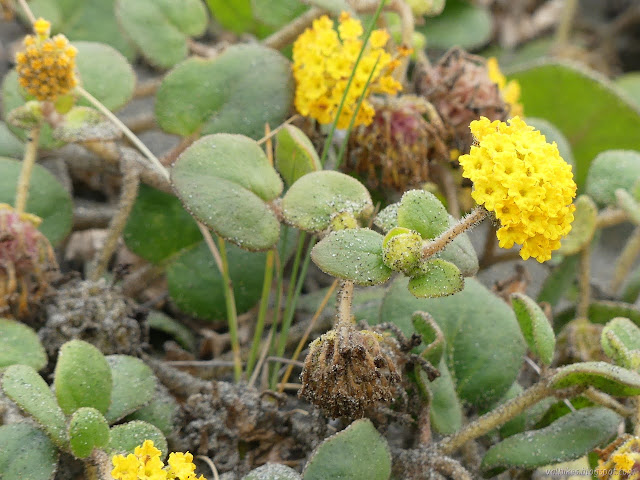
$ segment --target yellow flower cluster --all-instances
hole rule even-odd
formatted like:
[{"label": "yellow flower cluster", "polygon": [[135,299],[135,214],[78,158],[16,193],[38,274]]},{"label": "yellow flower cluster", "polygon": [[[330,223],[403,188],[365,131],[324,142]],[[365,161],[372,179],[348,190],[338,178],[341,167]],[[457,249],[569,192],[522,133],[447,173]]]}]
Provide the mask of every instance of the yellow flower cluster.
[{"label": "yellow flower cluster", "polygon": [[[312,117],[322,124],[332,123],[335,119],[348,82],[363,44],[361,38],[363,31],[361,23],[343,12],[339,19],[337,32],[328,16],[323,16],[313,22],[312,28],[307,29],[298,37],[293,46],[293,70],[297,85],[295,99],[295,106],[302,115]],[[355,119],[354,126],[370,124],[375,113],[373,106],[365,99],[372,93],[396,94],[403,86],[390,75],[400,62],[384,50],[390,35],[384,30],[374,30],[364,51],[350,87],[336,127],[343,129],[347,128],[370,76],[371,80]],[[406,49],[400,49],[399,56],[405,56],[410,52]]]},{"label": "yellow flower cluster", "polygon": [[640,439],[636,437],[632,437],[626,441],[619,447],[605,460],[600,460],[596,473],[599,480],[640,480],[640,473],[635,466],[640,464]]},{"label": "yellow flower cluster", "polygon": [[112,461],[114,468],[111,473],[112,477],[116,480],[206,480],[203,476],[197,477],[194,472],[193,456],[189,453],[170,453],[168,461],[168,466],[166,468],[160,457],[161,451],[154,447],[154,443],[150,440],[146,440],[142,446],[136,447],[134,454],[130,454],[126,456],[121,455],[117,455],[113,457]]},{"label": "yellow flower cluster", "polygon": [[42,19],[38,19],[34,25],[35,35],[27,35],[23,42],[26,49],[16,54],[17,71],[20,85],[31,95],[41,101],[54,100],[60,95],[64,95],[77,85],[77,79],[74,72],[75,66],[76,48],[70,45],[66,37],[60,34],[49,39],[50,23]]},{"label": "yellow flower cluster", "polygon": [[511,248],[515,243],[523,245],[520,254],[524,260],[533,257],[542,262],[551,259],[551,251],[560,248],[560,239],[570,231],[575,207],[572,203],[577,188],[573,179],[572,168],[560,157],[556,144],[547,143],[545,137],[518,117],[511,119],[508,124],[498,121],[490,122],[485,116],[472,122],[470,128],[478,143],[471,147],[470,154],[460,156],[459,161],[463,168],[463,176],[472,180],[474,187],[472,196],[477,203],[494,212],[501,225],[497,233],[501,248]]},{"label": "yellow flower cluster", "polygon": [[510,116],[518,116],[523,115],[523,105],[519,103],[521,91],[519,83],[514,80],[507,82],[506,78],[500,69],[497,59],[494,57],[490,57],[486,63],[489,77],[493,83],[497,84],[503,99],[510,107]]}]

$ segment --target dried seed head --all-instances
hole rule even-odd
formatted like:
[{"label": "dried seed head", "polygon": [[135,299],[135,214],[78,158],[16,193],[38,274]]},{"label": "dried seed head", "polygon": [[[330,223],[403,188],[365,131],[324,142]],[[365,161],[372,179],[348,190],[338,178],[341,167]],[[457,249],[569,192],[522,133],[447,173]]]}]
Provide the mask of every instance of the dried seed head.
[{"label": "dried seed head", "polygon": [[351,324],[341,323],[332,330],[323,335],[311,344],[302,373],[302,387],[298,395],[306,399],[324,411],[326,415],[334,418],[342,416],[353,418],[364,416],[366,409],[380,402],[389,403],[394,399],[395,385],[401,380],[395,362],[383,351],[380,342],[384,337],[374,332],[366,330],[359,331]]},{"label": "dried seed head", "polygon": [[384,101],[375,102],[375,115],[372,124],[355,129],[349,140],[349,153],[343,168],[347,171],[355,171],[365,175],[368,184],[371,188],[382,187],[403,191],[428,180],[429,176],[428,160],[430,149],[435,147],[437,132],[424,118],[427,108],[425,100],[410,94],[399,97],[389,97]]},{"label": "dried seed head", "polygon": [[24,316],[28,313],[29,305],[38,301],[46,290],[52,271],[56,270],[57,266],[51,245],[47,239],[37,228],[41,220],[36,216],[17,212],[10,206],[6,204],[0,204],[0,315]]},{"label": "dried seed head", "polygon": [[417,86],[418,91],[429,101],[434,105],[448,129],[453,141],[451,147],[467,153],[473,141],[469,128],[471,121],[476,120],[483,116],[493,120],[506,120],[509,112],[509,107],[502,98],[498,85],[491,79],[485,62],[482,58],[471,55],[458,48],[450,50],[435,66],[428,69],[419,80]]}]

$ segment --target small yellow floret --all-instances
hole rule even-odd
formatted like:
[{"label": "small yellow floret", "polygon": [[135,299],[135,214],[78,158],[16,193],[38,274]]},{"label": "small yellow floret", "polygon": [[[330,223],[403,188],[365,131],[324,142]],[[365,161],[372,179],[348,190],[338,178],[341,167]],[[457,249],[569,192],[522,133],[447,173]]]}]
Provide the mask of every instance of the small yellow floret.
[{"label": "small yellow floret", "polygon": [[521,244],[520,256],[525,260],[532,257],[542,262],[551,259],[551,252],[560,247],[560,239],[570,233],[575,207],[572,203],[577,187],[573,180],[572,167],[561,158],[555,143],[549,144],[541,133],[535,130],[518,117],[511,119],[508,124],[498,121],[491,122],[484,117],[469,125],[478,143],[471,147],[471,153],[458,157],[463,170],[463,176],[473,181],[474,185],[472,196],[477,203],[494,212],[501,225],[497,233],[501,248],[510,248],[515,244]]},{"label": "small yellow floret", "polygon": [[50,25],[47,21],[40,19],[33,25],[37,36],[27,35],[22,43],[26,46],[25,51],[16,53],[16,68],[19,78],[19,84],[31,95],[42,101],[53,101],[59,96],[67,93],[77,85],[77,79],[75,75],[75,58],[77,51],[75,47],[71,46],[64,35],[57,35],[52,38],[48,38]]},{"label": "small yellow floret", "polygon": [[[328,124],[334,121],[356,61],[363,46],[362,36],[363,32],[362,23],[344,12],[340,15],[337,33],[332,22],[327,15],[313,21],[312,27],[306,30],[298,37],[293,46],[293,70],[297,85],[295,99],[296,109],[303,115],[312,117],[322,124]],[[343,109],[337,123],[338,128],[347,128],[351,119],[355,114],[355,126],[371,124],[375,111],[367,98],[371,93],[395,94],[402,89],[402,85],[390,76],[397,63],[394,58],[383,49],[389,38],[389,34],[383,30],[374,30],[371,35],[370,40],[365,48],[347,95]],[[360,108],[356,113],[357,104],[364,91],[365,95]],[[367,81],[371,76],[371,80],[367,88]]]},{"label": "small yellow floret", "polygon": [[494,57],[490,57],[486,63],[489,77],[493,83],[497,84],[503,99],[510,107],[510,116],[516,116],[523,115],[523,105],[519,103],[520,95],[521,92],[519,83],[514,80],[507,82],[506,78],[500,69],[497,59]]}]

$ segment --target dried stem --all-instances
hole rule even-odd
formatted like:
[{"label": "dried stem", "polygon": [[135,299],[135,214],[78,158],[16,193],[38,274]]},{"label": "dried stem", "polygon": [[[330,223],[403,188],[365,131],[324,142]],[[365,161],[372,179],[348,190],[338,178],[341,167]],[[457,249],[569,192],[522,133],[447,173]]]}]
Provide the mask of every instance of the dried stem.
[{"label": "dried stem", "polygon": [[599,229],[608,227],[616,225],[624,222],[628,220],[628,216],[626,212],[621,209],[617,209],[607,208],[598,214],[596,221],[596,228]]},{"label": "dried stem", "polygon": [[610,291],[614,296],[628,275],[640,253],[640,227],[636,227],[631,235],[617,260],[613,276],[610,287]]},{"label": "dried stem", "polygon": [[593,402],[608,408],[614,411],[624,417],[630,417],[636,413],[635,409],[632,409],[622,404],[607,394],[591,387],[582,394],[587,398]]},{"label": "dried stem", "polygon": [[36,22],[36,18],[27,3],[26,0],[17,0],[20,5],[22,9],[28,18],[31,24],[33,24]]},{"label": "dried stem", "polygon": [[442,250],[459,235],[470,229],[487,217],[488,211],[483,207],[478,207],[468,215],[464,217],[457,223],[434,239],[424,245],[422,251],[422,256],[426,259],[431,257]]},{"label": "dried stem", "polygon": [[440,456],[434,456],[431,460],[431,464],[436,471],[455,480],[472,480],[471,474],[457,461],[451,458]]},{"label": "dried stem", "polygon": [[202,455],[198,455],[196,458],[203,460],[208,465],[212,472],[214,480],[219,480],[219,475],[216,467],[214,463],[209,457]]},{"label": "dried stem", "polygon": [[28,141],[26,146],[20,174],[16,189],[15,206],[17,213],[24,213],[25,211],[28,195],[31,177],[34,165],[36,161],[41,128],[40,124],[29,131]]},{"label": "dried stem", "polygon": [[580,264],[579,283],[580,297],[578,305],[577,304],[576,314],[578,318],[588,318],[589,307],[591,300],[591,285],[590,281],[591,269],[591,244],[589,243],[584,246],[580,253]]},{"label": "dried stem", "polygon": [[463,446],[466,442],[482,436],[513,418],[522,412],[540,401],[546,397],[553,395],[554,391],[547,382],[543,380],[526,390],[520,395],[513,399],[503,404],[495,409],[472,422],[455,434],[442,440],[439,445],[442,453],[447,454],[451,454]]},{"label": "dried stem", "polygon": [[573,21],[578,4],[578,0],[565,0],[565,3],[561,18],[556,31],[555,40],[555,47],[557,48],[567,44],[568,43]]},{"label": "dried stem", "polygon": [[634,410],[633,420],[634,428],[634,435],[636,436],[640,436],[640,396],[636,396],[633,400],[635,409]]},{"label": "dried stem", "polygon": [[312,7],[312,8],[283,27],[262,41],[263,45],[278,50],[293,42],[305,29],[311,25],[313,21],[323,15],[325,11],[317,7]]},{"label": "dried stem", "polygon": [[118,241],[123,231],[130,213],[136,200],[139,186],[139,171],[136,165],[123,159],[122,164],[123,175],[119,207],[116,213],[111,220],[108,231],[106,240],[97,260],[89,275],[89,280],[96,281],[105,273],[109,262],[118,245]]}]

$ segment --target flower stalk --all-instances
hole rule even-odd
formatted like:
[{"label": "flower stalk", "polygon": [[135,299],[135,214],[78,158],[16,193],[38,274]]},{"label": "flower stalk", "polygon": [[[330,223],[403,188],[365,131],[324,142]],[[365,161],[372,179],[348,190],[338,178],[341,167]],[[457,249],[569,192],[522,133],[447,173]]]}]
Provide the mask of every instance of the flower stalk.
[{"label": "flower stalk", "polygon": [[464,233],[472,228],[486,218],[489,213],[484,207],[477,207],[468,215],[464,217],[457,223],[441,234],[437,237],[425,244],[422,249],[422,256],[425,260],[440,252],[459,235]]},{"label": "flower stalk", "polygon": [[16,189],[15,206],[17,213],[25,213],[26,205],[28,198],[29,187],[33,169],[36,160],[41,128],[40,124],[29,131],[28,141],[25,150],[21,171]]}]

